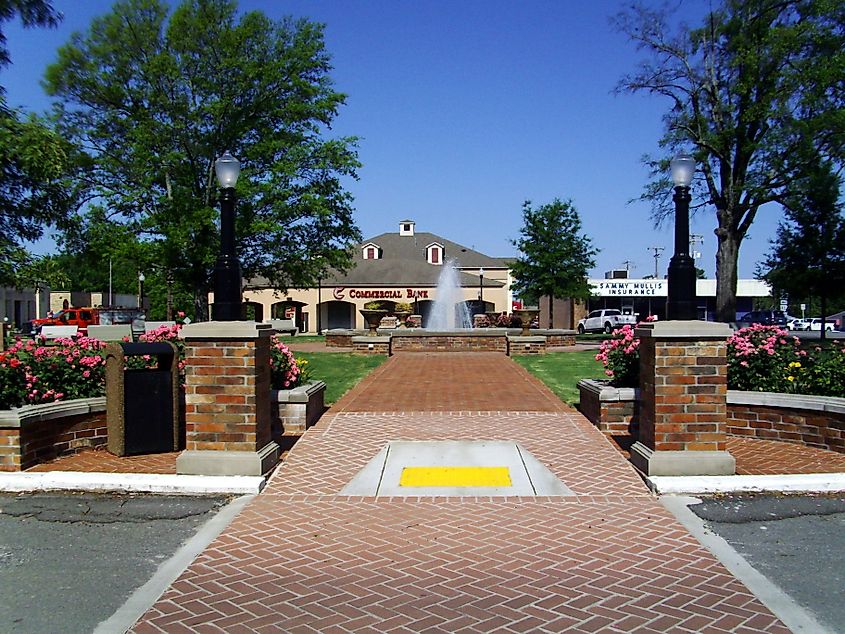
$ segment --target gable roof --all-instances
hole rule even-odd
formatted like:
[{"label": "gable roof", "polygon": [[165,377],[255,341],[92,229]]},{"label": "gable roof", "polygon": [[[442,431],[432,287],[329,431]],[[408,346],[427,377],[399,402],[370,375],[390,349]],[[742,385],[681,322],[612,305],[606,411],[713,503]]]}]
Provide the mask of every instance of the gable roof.
[{"label": "gable roof", "polygon": [[384,233],[366,240],[363,244],[374,242],[382,248],[382,260],[419,260],[425,263],[425,248],[433,244],[444,246],[446,261],[454,259],[458,268],[478,268],[482,267],[486,269],[507,268],[502,258],[496,258],[488,256],[477,251],[428,232],[417,232],[412,236],[401,236],[396,232]]}]

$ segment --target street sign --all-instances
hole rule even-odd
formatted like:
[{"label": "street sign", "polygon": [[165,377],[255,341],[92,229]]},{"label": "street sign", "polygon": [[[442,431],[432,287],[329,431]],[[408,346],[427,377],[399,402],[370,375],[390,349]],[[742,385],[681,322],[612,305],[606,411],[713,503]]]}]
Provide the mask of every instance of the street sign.
[{"label": "street sign", "polygon": [[803,312],[806,308],[806,304],[803,303],[800,306],[800,308]]},{"label": "street sign", "polygon": [[788,304],[787,300],[780,300],[780,310],[782,311],[786,311],[788,306]]}]

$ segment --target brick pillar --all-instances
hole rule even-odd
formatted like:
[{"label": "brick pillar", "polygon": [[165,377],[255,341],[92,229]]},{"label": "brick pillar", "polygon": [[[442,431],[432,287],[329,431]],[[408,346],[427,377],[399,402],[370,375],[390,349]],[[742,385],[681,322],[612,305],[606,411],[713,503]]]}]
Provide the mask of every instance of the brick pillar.
[{"label": "brick pillar", "polygon": [[640,339],[640,385],[639,440],[631,448],[631,462],[647,475],[734,475],[736,461],[726,449],[727,339],[732,332],[726,324],[700,321],[664,321],[637,326],[636,334]]},{"label": "brick pillar", "polygon": [[264,475],[278,462],[279,446],[271,439],[270,392],[270,325],[238,321],[234,322],[201,322],[184,327],[182,332],[186,345],[186,448],[177,459],[177,472],[181,474],[222,475]]}]

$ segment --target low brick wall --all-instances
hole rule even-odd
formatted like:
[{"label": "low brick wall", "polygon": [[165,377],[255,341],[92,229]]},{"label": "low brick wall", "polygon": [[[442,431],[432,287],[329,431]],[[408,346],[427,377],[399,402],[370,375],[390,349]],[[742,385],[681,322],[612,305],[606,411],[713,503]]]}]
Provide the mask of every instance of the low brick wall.
[{"label": "low brick wall", "polygon": [[606,383],[592,380],[581,380],[578,384],[580,399],[578,408],[600,431],[611,434],[627,434],[637,422],[639,403],[637,396],[638,390],[631,388],[615,388]]},{"label": "low brick wall", "polygon": [[553,330],[545,329],[532,330],[532,334],[545,335],[547,347],[564,347],[576,345],[576,331],[572,330],[561,330],[555,329]]},{"label": "low brick wall", "polygon": [[458,352],[500,352],[506,355],[508,350],[507,338],[505,332],[491,333],[482,332],[478,334],[462,333],[433,333],[429,335],[418,334],[408,336],[403,336],[397,333],[393,335],[391,347],[393,352],[401,351],[406,352],[435,352],[439,351]]},{"label": "low brick wall", "polygon": [[836,398],[766,393],[728,391],[727,430],[730,435],[788,442],[845,453],[845,398]]},{"label": "low brick wall", "polygon": [[370,354],[391,355],[391,337],[387,336],[356,336],[351,338],[352,352],[359,354]]},{"label": "low brick wall", "polygon": [[356,335],[355,331],[346,330],[331,330],[325,332],[325,342],[327,347],[335,347],[352,348],[352,337]]},{"label": "low brick wall", "polygon": [[27,469],[41,462],[77,452],[83,449],[105,445],[107,441],[106,400],[102,397],[29,406],[0,412],[0,471],[19,471]]},{"label": "low brick wall", "polygon": [[[728,435],[741,437],[783,441],[845,453],[845,399],[837,398],[728,390],[727,395],[726,430]],[[580,394],[579,410],[601,431],[611,433],[627,433],[629,425],[638,423],[638,391],[631,388],[613,388],[604,383],[591,380],[581,380],[578,385]]]},{"label": "low brick wall", "polygon": [[526,337],[518,336],[510,336],[507,338],[508,344],[508,354],[512,356],[515,355],[530,355],[545,354],[546,350],[546,337],[538,336],[530,336]]},{"label": "low brick wall", "polygon": [[326,384],[321,381],[314,381],[290,390],[271,390],[271,422],[273,439],[278,442],[281,435],[301,435],[318,420],[325,410],[324,399]]}]

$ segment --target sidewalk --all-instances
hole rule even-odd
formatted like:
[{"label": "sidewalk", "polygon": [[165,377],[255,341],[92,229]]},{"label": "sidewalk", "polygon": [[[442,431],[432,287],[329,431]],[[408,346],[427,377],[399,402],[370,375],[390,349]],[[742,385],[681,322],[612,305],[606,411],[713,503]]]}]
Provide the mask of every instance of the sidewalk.
[{"label": "sidewalk", "polygon": [[[206,549],[134,627],[135,632],[257,631],[316,632],[666,631],[781,632],[789,631],[657,502],[622,455],[585,418],[560,403],[540,382],[505,356],[494,354],[414,354],[394,356],[339,402],[293,449],[261,494]],[[519,442],[575,494],[555,497],[351,497],[338,493],[390,440],[498,440]]]}]

